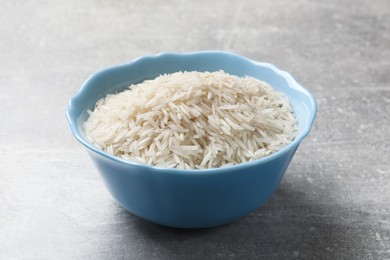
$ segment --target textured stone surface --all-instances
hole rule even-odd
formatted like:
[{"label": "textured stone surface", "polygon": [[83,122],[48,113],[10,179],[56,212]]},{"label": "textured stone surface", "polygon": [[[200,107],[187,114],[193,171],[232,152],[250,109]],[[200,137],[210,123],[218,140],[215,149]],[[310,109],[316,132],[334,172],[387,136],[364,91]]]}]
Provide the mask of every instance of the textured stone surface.
[{"label": "textured stone surface", "polygon": [[[386,0],[274,1],[177,1],[70,0],[66,1],[0,1],[0,201],[0,259],[229,259],[262,258],[273,259],[390,259],[390,88],[390,2]],[[270,62],[291,73],[317,97],[319,107],[317,120],[311,135],[302,143],[279,189],[265,206],[237,222],[217,228],[202,230],[176,230],[150,224],[128,213],[112,200],[84,150],[72,137],[64,115],[69,97],[74,94],[89,75],[104,67],[129,61],[139,56],[166,51],[186,52],[206,49],[229,50],[257,60]]]}]

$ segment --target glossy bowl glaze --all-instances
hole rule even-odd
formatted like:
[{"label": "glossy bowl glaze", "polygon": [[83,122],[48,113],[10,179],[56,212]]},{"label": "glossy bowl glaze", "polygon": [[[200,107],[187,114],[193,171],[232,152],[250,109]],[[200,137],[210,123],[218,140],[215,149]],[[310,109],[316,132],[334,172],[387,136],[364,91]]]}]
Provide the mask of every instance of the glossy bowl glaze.
[{"label": "glossy bowl glaze", "polygon": [[[252,212],[266,202],[277,188],[300,143],[309,133],[316,114],[316,103],[314,97],[288,74],[267,63],[256,62],[235,54],[216,51],[208,51],[183,54],[173,53],[164,53],[154,56],[141,57],[127,64],[116,66],[101,70],[90,77],[75,96],[70,99],[68,108],[66,113],[73,135],[87,150],[100,173],[108,190],[117,201],[130,212],[146,220],[166,226],[184,228],[197,228],[210,227],[229,223]],[[283,149],[265,158],[228,167],[204,170],[185,170],[154,167],[133,162],[126,161],[108,154],[96,148],[86,139],[82,124],[88,118],[87,110],[94,108],[95,102],[107,94],[122,90],[132,84],[155,78],[161,74],[182,71],[216,71],[223,70],[228,73],[239,76],[251,76],[267,82],[288,97],[298,121],[299,132],[295,140]]]}]

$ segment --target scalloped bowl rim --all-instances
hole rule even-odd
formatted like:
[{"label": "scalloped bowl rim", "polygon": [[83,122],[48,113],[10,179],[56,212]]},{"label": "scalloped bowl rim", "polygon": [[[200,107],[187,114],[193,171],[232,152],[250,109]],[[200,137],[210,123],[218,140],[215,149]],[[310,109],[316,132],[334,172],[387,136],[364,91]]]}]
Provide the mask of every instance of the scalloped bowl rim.
[{"label": "scalloped bowl rim", "polygon": [[[233,172],[257,165],[265,163],[283,155],[291,148],[298,146],[305,137],[310,133],[317,111],[317,105],[314,96],[294,79],[290,73],[279,69],[275,65],[268,63],[255,61],[234,53],[221,51],[201,51],[197,52],[184,53],[168,52],[164,52],[154,55],[141,56],[127,63],[108,67],[100,70],[90,76],[84,83],[77,93],[69,99],[68,107],[66,111],[66,116],[73,134],[77,140],[89,150],[117,163],[128,165],[158,172],[166,174],[188,174],[201,176],[205,174],[219,174]],[[189,57],[198,55],[199,54],[218,54],[231,56],[252,63],[253,66],[267,68],[271,70],[275,73],[283,77],[288,83],[288,87],[299,91],[308,97],[311,103],[307,125],[305,129],[299,133],[293,141],[278,151],[263,158],[252,161],[246,162],[224,167],[205,169],[189,169],[166,168],[149,165],[125,160],[107,153],[94,146],[81,135],[77,123],[77,119],[79,115],[75,116],[75,105],[80,97],[84,95],[88,89],[94,87],[90,83],[96,77],[103,73],[108,73],[115,70],[126,67],[135,67],[141,62],[148,59],[158,60],[160,58],[169,55],[173,57]],[[285,92],[284,95],[288,96]]]}]

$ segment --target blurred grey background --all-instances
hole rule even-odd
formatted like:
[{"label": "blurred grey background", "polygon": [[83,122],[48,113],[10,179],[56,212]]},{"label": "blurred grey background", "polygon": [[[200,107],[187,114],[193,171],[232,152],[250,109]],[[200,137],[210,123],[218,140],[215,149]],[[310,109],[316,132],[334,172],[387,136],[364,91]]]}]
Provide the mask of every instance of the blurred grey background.
[{"label": "blurred grey background", "polygon": [[[212,1],[143,0],[139,1],[108,0],[62,1],[0,1],[0,255],[0,259],[328,259],[390,259],[390,1],[339,0],[319,1],[310,0]],[[128,213],[111,198],[83,148],[73,138],[65,118],[65,112],[68,100],[91,74],[104,67],[128,62],[137,57],[166,51],[187,52],[199,50],[223,50],[235,52],[255,60],[269,62],[290,73],[316,96],[318,104],[318,116],[312,133],[301,145],[278,190],[267,204],[243,219],[222,227],[200,230],[177,230],[150,224]]]}]

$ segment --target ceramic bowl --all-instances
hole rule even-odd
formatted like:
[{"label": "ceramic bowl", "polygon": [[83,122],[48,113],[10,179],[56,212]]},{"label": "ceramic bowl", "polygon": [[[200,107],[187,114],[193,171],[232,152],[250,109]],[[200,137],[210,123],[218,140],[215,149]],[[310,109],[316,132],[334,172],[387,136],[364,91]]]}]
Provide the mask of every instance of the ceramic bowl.
[{"label": "ceramic bowl", "polygon": [[[314,97],[289,74],[268,63],[257,62],[235,54],[217,51],[207,51],[182,54],[176,53],[164,53],[154,56],[141,57],[127,64],[120,65],[101,70],[88,78],[77,94],[70,99],[68,108],[66,113],[73,135],[86,149],[96,166],[108,190],[118,203],[135,215],[148,221],[166,226],[182,228],[203,228],[225,224],[236,220],[255,210],[265,203],[277,188],[300,143],[310,132],[316,113],[316,103]],[[87,110],[94,108],[95,102],[107,94],[122,90],[132,84],[155,78],[161,74],[182,71],[216,71],[223,70],[228,73],[239,76],[251,76],[267,82],[276,89],[284,93],[290,101],[298,122],[299,131],[295,140],[281,150],[265,158],[228,167],[203,170],[185,170],[155,167],[127,161],[111,155],[95,147],[86,139],[82,124],[88,118]]]}]

